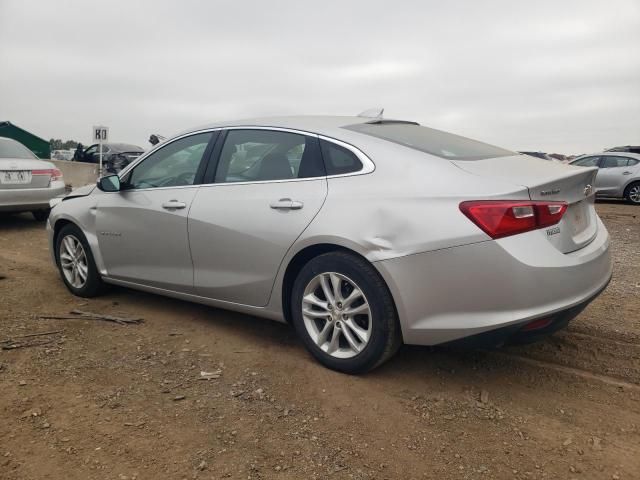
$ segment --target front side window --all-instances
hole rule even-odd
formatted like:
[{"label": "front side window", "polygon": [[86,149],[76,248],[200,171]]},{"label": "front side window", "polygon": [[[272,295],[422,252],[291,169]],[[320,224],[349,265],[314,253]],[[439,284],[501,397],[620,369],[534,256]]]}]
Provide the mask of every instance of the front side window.
[{"label": "front side window", "polygon": [[605,156],[602,163],[601,168],[607,168],[626,167],[628,164],[628,160],[626,157],[614,156]]},{"label": "front side window", "polygon": [[599,157],[595,156],[596,157],[587,157],[576,161],[572,163],[572,165],[586,167],[593,167],[598,165]]},{"label": "front side window", "polygon": [[221,152],[215,179],[217,183],[249,182],[283,180],[324,176],[325,174],[317,138],[295,133],[267,130],[235,129],[228,132]]},{"label": "front side window", "polygon": [[142,189],[164,187],[186,186],[194,184],[197,172],[204,155],[207,146],[213,135],[213,131],[193,135],[171,142],[148,156],[127,175],[124,181],[124,189]]},{"label": "front side window", "polygon": [[98,145],[93,145],[86,150],[86,154],[88,155],[92,155],[98,152]]}]

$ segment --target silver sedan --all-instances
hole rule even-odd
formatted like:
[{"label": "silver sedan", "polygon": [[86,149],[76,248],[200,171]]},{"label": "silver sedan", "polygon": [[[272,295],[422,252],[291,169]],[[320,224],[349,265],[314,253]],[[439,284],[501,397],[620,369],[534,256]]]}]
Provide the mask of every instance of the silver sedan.
[{"label": "silver sedan", "polygon": [[599,171],[595,181],[596,195],[604,197],[617,198],[625,199],[629,202],[636,205],[640,205],[640,154],[625,152],[603,152],[605,153],[586,155],[578,158],[571,162],[571,165],[586,167],[597,167]]},{"label": "silver sedan", "polygon": [[96,187],[78,189],[54,207],[48,223],[53,258],[67,287],[76,295],[88,297],[100,294],[109,283],[291,323],[312,355],[327,367],[352,374],[369,370],[392,356],[401,344],[433,345],[457,342],[492,345],[533,340],[563,327],[606,287],[612,272],[608,233],[594,210],[595,168],[579,168],[531,157],[405,121],[357,117],[309,117],[305,116],[226,122],[185,132],[157,146],[116,175],[101,178]]},{"label": "silver sedan", "polygon": [[65,193],[65,185],[61,171],[53,164],[39,159],[26,147],[13,139],[0,137],[0,211],[11,212],[31,212],[37,220],[43,221],[48,217],[50,200]]}]

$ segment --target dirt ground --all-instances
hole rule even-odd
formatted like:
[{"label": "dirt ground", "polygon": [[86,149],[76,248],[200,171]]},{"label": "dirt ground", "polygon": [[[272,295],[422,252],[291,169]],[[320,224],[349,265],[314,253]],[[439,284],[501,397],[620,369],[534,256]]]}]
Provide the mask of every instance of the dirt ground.
[{"label": "dirt ground", "polygon": [[[416,479],[640,479],[640,208],[616,202],[598,204],[598,211],[611,232],[615,271],[610,287],[562,333],[535,345],[488,352],[405,346],[393,360],[366,376],[347,376],[324,369],[307,354],[287,325],[115,287],[102,298],[87,301],[70,296],[50,262],[44,227],[26,215],[0,216],[0,281],[0,342],[0,346],[22,347],[0,351],[0,479],[14,479]],[[42,314],[65,314],[73,309],[144,317],[143,325],[124,325],[92,320],[42,320]],[[200,380],[201,371],[214,372],[210,380]],[[53,334],[24,337],[41,331]]]}]

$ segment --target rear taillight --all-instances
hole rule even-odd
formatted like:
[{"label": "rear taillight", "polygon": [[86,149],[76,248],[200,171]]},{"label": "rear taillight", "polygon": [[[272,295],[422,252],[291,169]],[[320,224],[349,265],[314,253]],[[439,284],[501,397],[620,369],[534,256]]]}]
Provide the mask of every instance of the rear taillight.
[{"label": "rear taillight", "polygon": [[565,213],[568,205],[564,202],[496,200],[498,201],[466,201],[461,203],[459,208],[466,216],[493,239],[501,238],[557,224]]},{"label": "rear taillight", "polygon": [[60,180],[64,177],[62,173],[59,169],[56,168],[52,169],[46,169],[32,170],[32,175],[47,175],[51,177],[50,180],[53,181]]}]

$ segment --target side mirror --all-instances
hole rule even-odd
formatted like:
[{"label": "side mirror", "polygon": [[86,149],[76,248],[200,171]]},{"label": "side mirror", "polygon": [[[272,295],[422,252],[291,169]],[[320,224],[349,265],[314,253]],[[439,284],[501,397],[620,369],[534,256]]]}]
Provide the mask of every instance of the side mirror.
[{"label": "side mirror", "polygon": [[121,190],[121,186],[120,179],[117,175],[109,175],[100,178],[97,183],[97,187],[102,191],[107,192],[117,192]]}]

